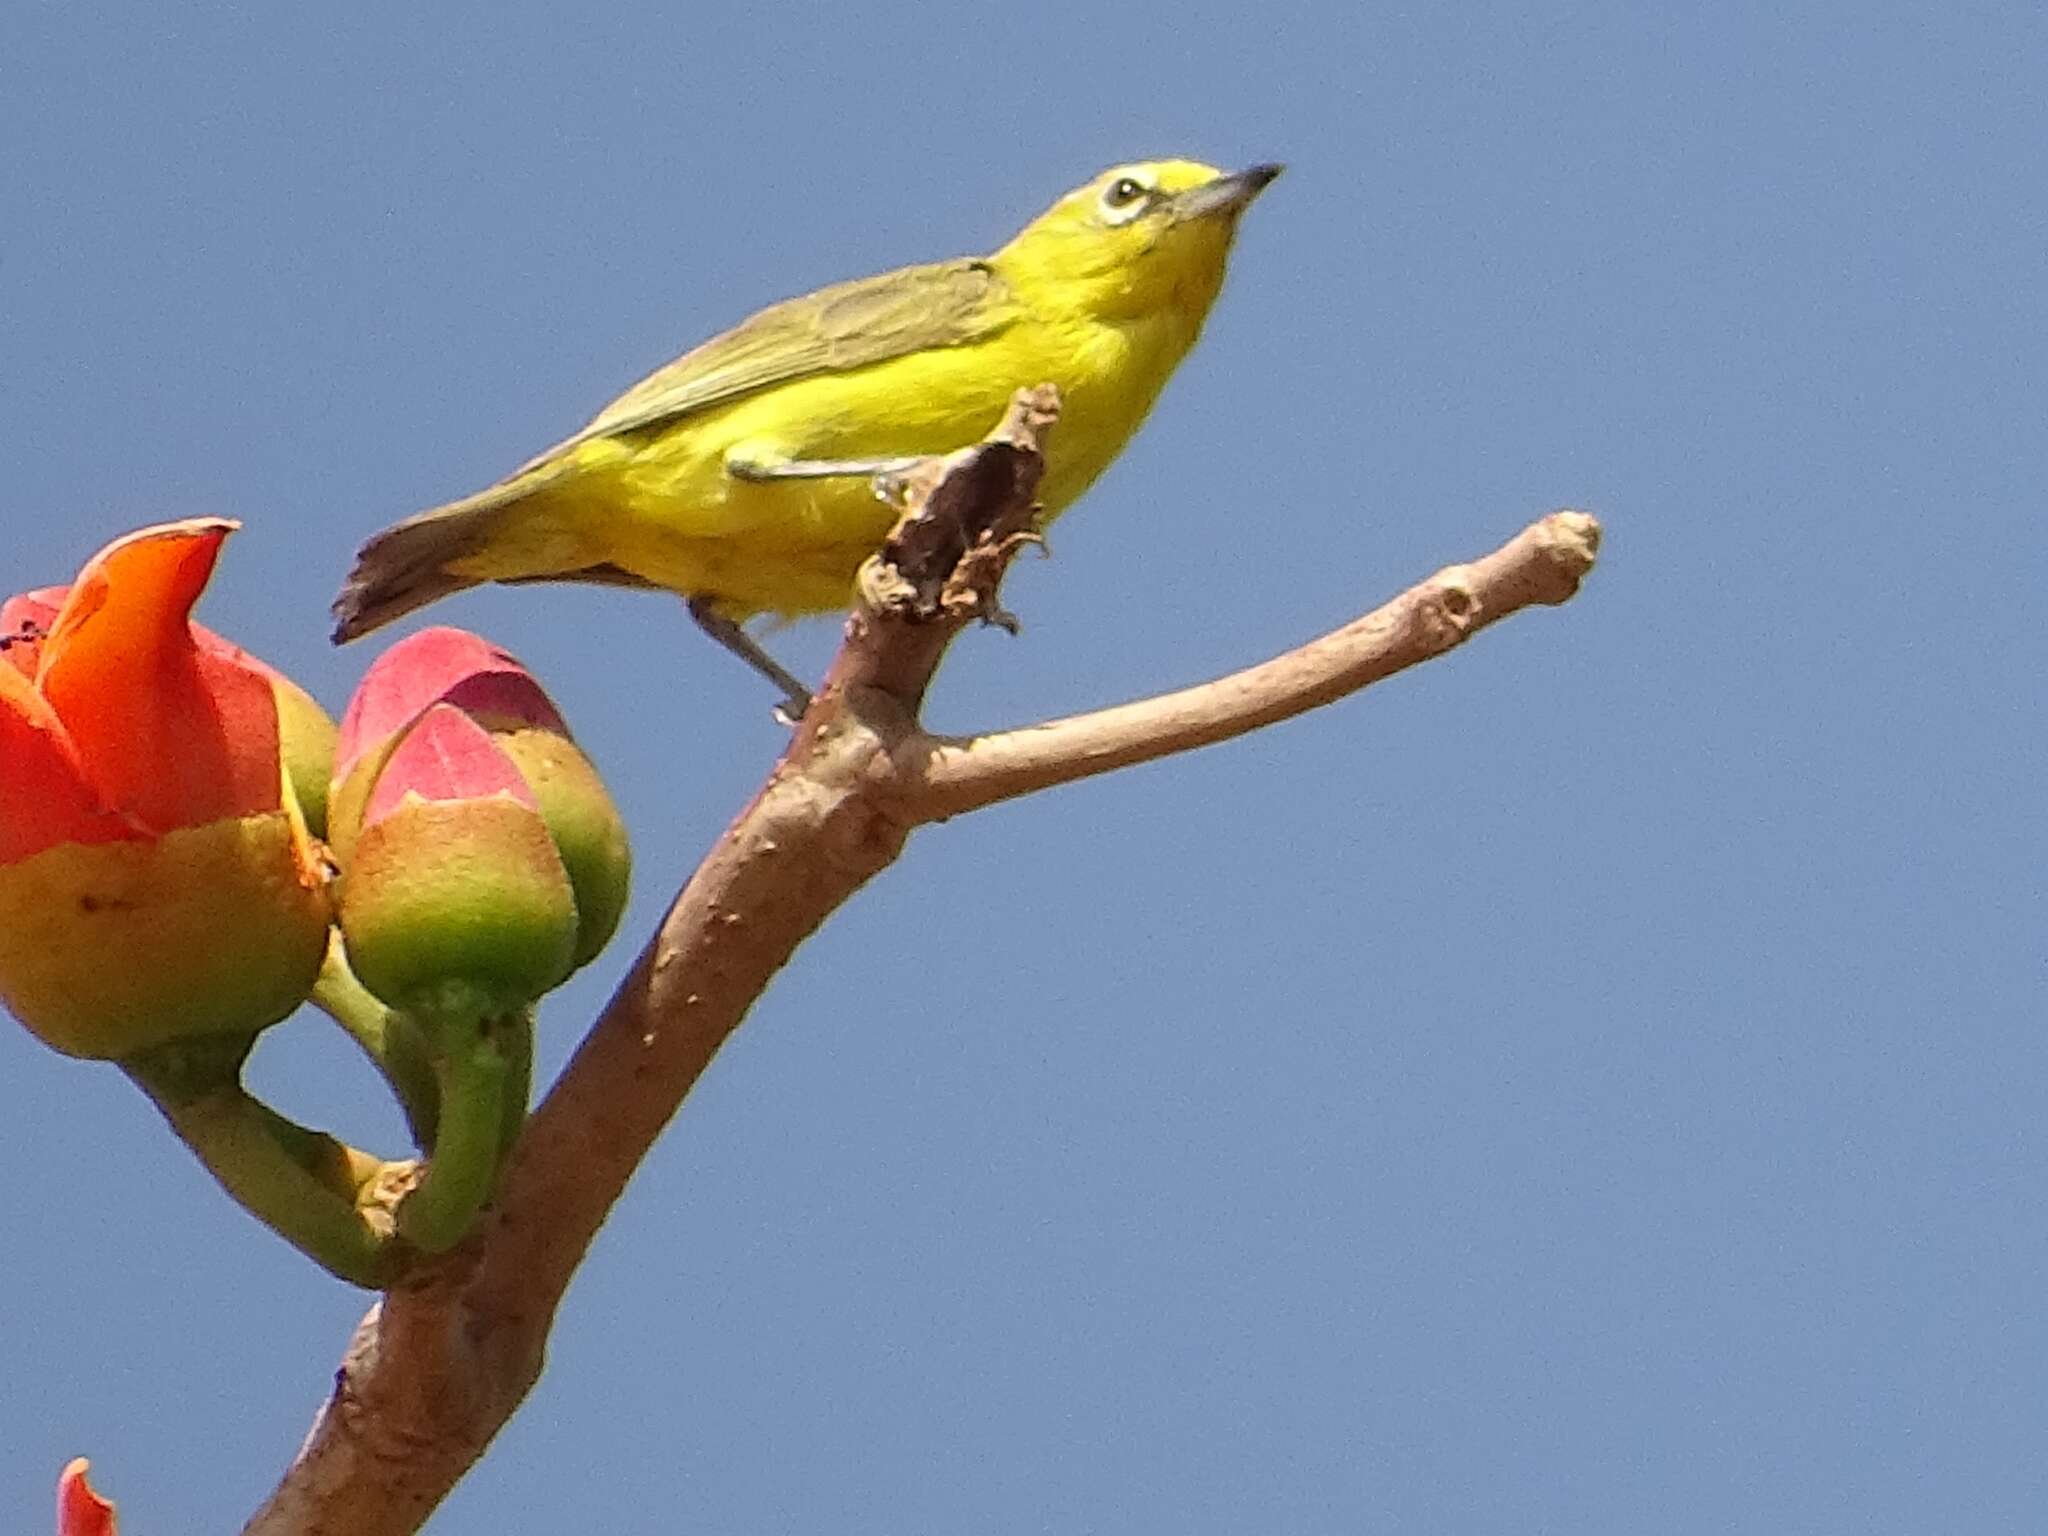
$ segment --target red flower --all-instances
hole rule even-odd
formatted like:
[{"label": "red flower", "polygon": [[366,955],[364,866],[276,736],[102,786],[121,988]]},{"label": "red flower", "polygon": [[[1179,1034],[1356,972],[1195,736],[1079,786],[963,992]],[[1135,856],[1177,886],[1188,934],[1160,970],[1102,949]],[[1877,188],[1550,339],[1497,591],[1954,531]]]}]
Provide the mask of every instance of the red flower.
[{"label": "red flower", "polygon": [[68,1054],[111,1058],[191,1034],[250,1033],[290,1013],[309,992],[324,951],[328,918],[322,873],[283,763],[280,689],[292,688],[299,722],[317,736],[318,707],[270,669],[189,620],[233,522],[203,518],[149,528],[117,540],[92,557],[71,587],[23,594],[0,611],[0,889],[0,997],[39,1037]]}]

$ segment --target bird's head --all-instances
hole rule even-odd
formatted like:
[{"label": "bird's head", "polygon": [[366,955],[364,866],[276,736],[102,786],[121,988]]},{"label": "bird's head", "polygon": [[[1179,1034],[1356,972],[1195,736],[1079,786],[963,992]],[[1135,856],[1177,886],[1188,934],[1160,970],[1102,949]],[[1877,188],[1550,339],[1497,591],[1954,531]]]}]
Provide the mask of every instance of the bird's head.
[{"label": "bird's head", "polygon": [[997,267],[1034,304],[1076,309],[1102,320],[1125,320],[1178,311],[1198,323],[1217,293],[1240,214],[1283,168],[1264,163],[1233,174],[1194,161],[1168,160],[1114,166],[1058,200],[991,258]]}]

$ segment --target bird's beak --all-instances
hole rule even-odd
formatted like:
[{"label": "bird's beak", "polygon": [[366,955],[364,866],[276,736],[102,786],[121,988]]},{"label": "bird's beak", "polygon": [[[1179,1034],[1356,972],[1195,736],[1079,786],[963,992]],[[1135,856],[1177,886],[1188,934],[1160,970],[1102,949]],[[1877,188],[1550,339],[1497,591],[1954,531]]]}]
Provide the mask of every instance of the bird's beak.
[{"label": "bird's beak", "polygon": [[1277,163],[1262,163],[1233,174],[1221,176],[1207,183],[1176,194],[1170,203],[1175,220],[1195,219],[1221,215],[1233,217],[1239,213],[1283,171],[1284,167]]}]

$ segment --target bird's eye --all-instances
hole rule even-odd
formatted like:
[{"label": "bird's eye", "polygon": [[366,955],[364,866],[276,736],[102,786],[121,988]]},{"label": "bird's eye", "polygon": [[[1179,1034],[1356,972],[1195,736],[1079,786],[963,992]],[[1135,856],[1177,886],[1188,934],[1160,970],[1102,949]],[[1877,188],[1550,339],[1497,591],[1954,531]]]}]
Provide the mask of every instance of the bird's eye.
[{"label": "bird's eye", "polygon": [[1147,188],[1133,177],[1123,176],[1114,181],[1105,191],[1103,200],[1106,207],[1113,209],[1126,208],[1136,203],[1146,195]]}]

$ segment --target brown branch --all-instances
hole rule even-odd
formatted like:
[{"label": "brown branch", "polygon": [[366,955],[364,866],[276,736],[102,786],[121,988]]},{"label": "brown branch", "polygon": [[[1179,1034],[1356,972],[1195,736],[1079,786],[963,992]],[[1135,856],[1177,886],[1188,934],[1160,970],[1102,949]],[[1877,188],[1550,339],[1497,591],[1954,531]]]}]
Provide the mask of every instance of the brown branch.
[{"label": "brown branch", "polygon": [[573,1275],[626,1183],[707,1065],[799,943],[900,851],[915,826],[1035,789],[1226,738],[1333,700],[1446,649],[1518,607],[1567,600],[1593,561],[1599,525],[1579,513],[1554,514],[1481,561],[1447,570],[1344,629],[1262,665],[1182,693],[1032,728],[963,740],[930,736],[917,723],[922,695],[951,638],[976,616],[1000,618],[994,596],[1010,557],[1031,531],[1041,438],[1058,411],[1055,394],[1026,390],[989,441],[913,470],[897,488],[909,509],[882,561],[863,571],[862,599],[820,693],[769,779],[705,858],[525,1129],[492,1206],[471,1238],[396,1285],[363,1320],[300,1454],[244,1531],[250,1536],[397,1536],[418,1530],[539,1379],[552,1318]]},{"label": "brown branch", "polygon": [[912,799],[918,821],[936,820],[1078,779],[1216,743],[1325,705],[1453,648],[1482,628],[1527,606],[1560,604],[1572,598],[1597,556],[1601,527],[1587,514],[1563,511],[1536,522],[1499,550],[1468,564],[1449,567],[1356,621],[1262,664],[1175,693],[1021,729],[969,738],[923,738],[922,784]]}]

